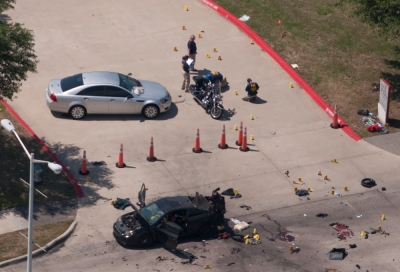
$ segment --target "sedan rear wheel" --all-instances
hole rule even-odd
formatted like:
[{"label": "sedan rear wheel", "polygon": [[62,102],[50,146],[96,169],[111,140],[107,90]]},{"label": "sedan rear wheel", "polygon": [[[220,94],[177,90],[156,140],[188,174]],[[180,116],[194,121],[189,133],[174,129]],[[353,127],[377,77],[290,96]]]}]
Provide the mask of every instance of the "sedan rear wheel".
[{"label": "sedan rear wheel", "polygon": [[149,105],[147,106],[143,109],[143,113],[146,118],[151,119],[155,118],[159,114],[159,110],[157,106],[153,105]]},{"label": "sedan rear wheel", "polygon": [[82,119],[86,114],[86,110],[83,106],[77,105],[78,106],[74,106],[71,108],[69,113],[72,118],[78,120],[78,119]]},{"label": "sedan rear wheel", "polygon": [[143,234],[138,237],[138,243],[139,247],[143,248],[147,248],[147,247],[151,246],[152,242],[153,244],[153,239],[151,235],[147,233]]}]

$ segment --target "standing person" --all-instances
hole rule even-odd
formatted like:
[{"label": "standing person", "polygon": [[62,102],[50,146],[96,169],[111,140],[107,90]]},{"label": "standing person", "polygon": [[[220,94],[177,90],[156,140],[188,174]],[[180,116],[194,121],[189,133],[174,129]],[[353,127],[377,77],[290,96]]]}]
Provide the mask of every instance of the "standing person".
[{"label": "standing person", "polygon": [[256,99],[259,87],[259,85],[255,82],[253,82],[249,77],[247,80],[248,84],[246,86],[245,91],[247,92],[247,96],[246,96],[242,98],[244,101],[248,101],[252,103],[254,103]]},{"label": "standing person", "polygon": [[194,67],[196,59],[197,49],[196,43],[194,42],[195,38],[195,36],[193,35],[191,35],[187,45],[188,49],[188,55],[192,60],[193,58],[193,63],[191,64],[190,69],[192,71],[198,71]]},{"label": "standing person", "polygon": [[186,55],[182,57],[182,61],[181,64],[183,79],[182,90],[185,90],[185,92],[188,92],[188,89],[190,82],[189,66],[187,63],[187,61],[189,57]]}]

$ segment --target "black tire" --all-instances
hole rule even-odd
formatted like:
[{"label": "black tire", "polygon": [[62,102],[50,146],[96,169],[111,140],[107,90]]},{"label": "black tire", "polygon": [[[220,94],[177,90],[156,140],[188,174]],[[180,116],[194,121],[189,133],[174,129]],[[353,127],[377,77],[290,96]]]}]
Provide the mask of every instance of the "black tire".
[{"label": "black tire", "polygon": [[367,188],[370,188],[376,186],[376,183],[374,179],[368,178],[364,178],[363,180],[362,178],[361,185]]},{"label": "black tire", "polygon": [[159,109],[156,105],[150,104],[152,105],[148,105],[143,108],[143,112],[142,110],[144,116],[149,119],[153,119],[157,117],[159,113]]},{"label": "black tire", "polygon": [[215,231],[215,229],[211,224],[207,224],[200,227],[200,229],[198,231],[198,236],[201,238],[205,238],[209,237],[213,235]]},{"label": "black tire", "polygon": [[153,242],[153,237],[148,233],[143,233],[145,234],[141,234],[138,238],[138,246],[141,248],[147,248],[151,246]]},{"label": "black tire", "polygon": [[73,119],[78,120],[84,118],[86,115],[87,114],[86,109],[85,107],[80,105],[76,105],[76,106],[71,107],[69,111],[69,114]]},{"label": "black tire", "polygon": [[213,107],[212,109],[211,107],[210,114],[213,119],[219,119],[221,118],[223,114],[223,110],[218,107]]}]

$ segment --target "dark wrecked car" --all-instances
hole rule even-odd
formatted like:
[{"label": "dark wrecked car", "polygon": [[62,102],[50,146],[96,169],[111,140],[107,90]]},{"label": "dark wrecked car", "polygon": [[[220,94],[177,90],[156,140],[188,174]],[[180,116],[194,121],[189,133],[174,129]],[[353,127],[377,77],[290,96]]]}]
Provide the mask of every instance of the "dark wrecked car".
[{"label": "dark wrecked car", "polygon": [[139,202],[136,204],[140,207],[139,209],[127,199],[118,199],[114,203],[114,208],[123,209],[130,206],[135,210],[118,218],[113,227],[113,235],[120,244],[128,246],[135,246],[143,248],[150,247],[156,240],[168,248],[176,248],[178,243],[179,238],[193,235],[204,238],[212,234],[216,229],[216,227],[222,225],[224,220],[225,206],[225,198],[218,193],[219,188],[215,189],[210,196],[203,196],[196,192],[195,197],[187,196],[183,196],[167,197],[159,199],[146,205],[145,200],[146,189],[144,183],[139,193]]}]

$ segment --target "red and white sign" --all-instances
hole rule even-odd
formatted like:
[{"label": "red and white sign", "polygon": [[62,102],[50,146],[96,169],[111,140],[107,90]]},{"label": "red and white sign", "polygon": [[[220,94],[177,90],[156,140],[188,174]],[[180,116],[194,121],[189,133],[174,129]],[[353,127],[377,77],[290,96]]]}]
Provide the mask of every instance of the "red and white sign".
[{"label": "red and white sign", "polygon": [[384,124],[388,123],[389,115],[390,98],[391,94],[391,88],[390,84],[385,81],[385,80],[381,78],[380,81],[380,91],[378,107],[378,117],[383,124]]}]

